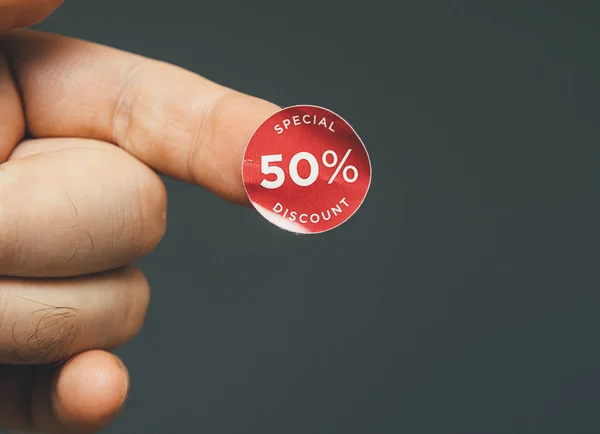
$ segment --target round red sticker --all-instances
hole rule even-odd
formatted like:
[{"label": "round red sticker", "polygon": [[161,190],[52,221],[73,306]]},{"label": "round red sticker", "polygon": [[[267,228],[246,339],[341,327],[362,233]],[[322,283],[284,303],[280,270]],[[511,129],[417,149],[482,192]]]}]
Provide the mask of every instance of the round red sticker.
[{"label": "round red sticker", "polygon": [[369,189],[371,178],[371,167],[368,154],[360,138],[349,124],[338,115],[324,108],[306,105],[287,107],[274,114],[260,125],[251,138],[244,153],[242,172],[246,191],[252,203],[262,216],[280,228],[297,233],[320,233],[333,229],[348,220],[361,205]]}]

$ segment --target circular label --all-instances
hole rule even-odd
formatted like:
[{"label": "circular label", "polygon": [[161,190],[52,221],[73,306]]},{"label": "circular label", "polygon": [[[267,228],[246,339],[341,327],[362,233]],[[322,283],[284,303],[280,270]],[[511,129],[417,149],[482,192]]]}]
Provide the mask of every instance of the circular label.
[{"label": "circular label", "polygon": [[259,213],[269,221],[281,228],[292,232],[308,234],[328,231],[347,221],[361,205],[369,189],[371,178],[371,167],[368,154],[360,138],[349,124],[337,114],[321,107],[302,105],[286,108],[276,113],[260,125],[251,138],[244,153],[242,171],[245,188],[250,200]]}]

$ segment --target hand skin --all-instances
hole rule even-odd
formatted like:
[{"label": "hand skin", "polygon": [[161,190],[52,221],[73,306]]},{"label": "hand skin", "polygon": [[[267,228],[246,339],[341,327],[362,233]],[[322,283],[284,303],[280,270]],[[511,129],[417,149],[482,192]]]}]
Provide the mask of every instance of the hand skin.
[{"label": "hand skin", "polygon": [[50,433],[93,433],[107,426],[120,411],[128,393],[129,375],[119,359],[108,352],[134,337],[142,325],[149,299],[149,289],[143,274],[131,264],[154,249],[164,235],[166,224],[166,191],[156,171],[205,188],[231,202],[248,206],[240,171],[243,148],[256,127],[279,108],[273,104],[230,90],[175,66],[83,41],[21,28],[40,22],[61,4],[59,0],[0,0],[0,277],[0,375],[0,428]]}]

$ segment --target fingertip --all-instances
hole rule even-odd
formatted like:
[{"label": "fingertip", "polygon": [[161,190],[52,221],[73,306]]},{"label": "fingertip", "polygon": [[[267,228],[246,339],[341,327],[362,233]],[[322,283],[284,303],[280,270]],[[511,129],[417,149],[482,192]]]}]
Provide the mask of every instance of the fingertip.
[{"label": "fingertip", "polygon": [[66,426],[81,430],[91,429],[95,430],[106,426],[117,416],[123,407],[126,400],[129,388],[129,373],[118,357],[104,351],[90,351],[74,357],[57,372],[51,394],[52,406],[56,419]]},{"label": "fingertip", "polygon": [[[251,204],[246,192],[242,175],[242,161],[248,143],[259,126],[281,108],[265,100],[233,91],[226,91],[211,104],[205,115],[206,119],[206,125],[196,139],[196,145],[195,152],[189,153],[192,160],[188,165],[195,182],[234,204],[250,207]],[[175,177],[180,177],[175,170]]]}]

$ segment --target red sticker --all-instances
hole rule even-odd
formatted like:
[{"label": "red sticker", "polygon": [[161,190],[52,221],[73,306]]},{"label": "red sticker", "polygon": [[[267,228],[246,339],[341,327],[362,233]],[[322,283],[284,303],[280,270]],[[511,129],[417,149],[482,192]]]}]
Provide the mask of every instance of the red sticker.
[{"label": "red sticker", "polygon": [[369,189],[371,178],[371,167],[368,154],[360,138],[349,124],[338,115],[321,107],[303,105],[286,108],[276,113],[260,125],[250,140],[245,151],[242,167],[243,178],[247,194],[255,208],[269,221],[283,229],[297,233],[321,233],[339,226],[351,217],[361,205]]}]

